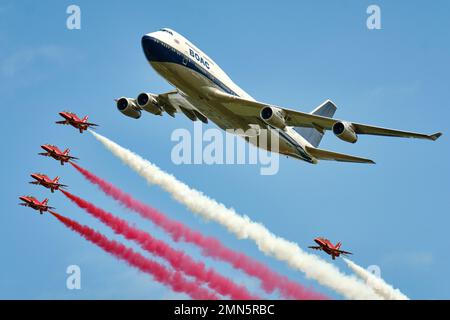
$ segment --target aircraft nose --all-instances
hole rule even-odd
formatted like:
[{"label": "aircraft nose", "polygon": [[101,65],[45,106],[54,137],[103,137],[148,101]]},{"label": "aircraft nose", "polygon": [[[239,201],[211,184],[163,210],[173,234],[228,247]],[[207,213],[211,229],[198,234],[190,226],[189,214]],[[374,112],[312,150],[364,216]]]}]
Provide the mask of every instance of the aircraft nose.
[{"label": "aircraft nose", "polygon": [[24,196],[20,196],[19,199],[23,201],[25,201],[26,200]]},{"label": "aircraft nose", "polygon": [[153,37],[149,35],[144,35],[141,40],[141,44],[145,55],[148,61],[161,61],[164,59],[162,59],[164,55],[164,47],[160,41]]}]

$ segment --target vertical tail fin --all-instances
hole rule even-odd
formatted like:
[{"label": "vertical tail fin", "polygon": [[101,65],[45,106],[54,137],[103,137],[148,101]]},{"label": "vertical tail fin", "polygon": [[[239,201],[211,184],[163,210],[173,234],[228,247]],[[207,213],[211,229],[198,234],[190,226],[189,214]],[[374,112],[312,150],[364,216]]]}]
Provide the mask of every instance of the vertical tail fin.
[{"label": "vertical tail fin", "polygon": [[89,117],[86,115],[87,116],[83,117],[81,121],[83,122],[87,122],[87,121]]},{"label": "vertical tail fin", "polygon": [[[296,127],[295,130],[299,134],[315,147],[318,147],[321,141],[325,131],[319,131],[318,129],[312,128],[300,127]],[[325,117],[332,118],[337,108],[335,104],[331,100],[327,100],[315,109],[310,113],[316,115]]]},{"label": "vertical tail fin", "polygon": [[336,249],[340,249],[340,248],[342,244],[341,242],[338,242],[335,247]]},{"label": "vertical tail fin", "polygon": [[68,155],[70,151],[70,150],[68,147],[63,153],[64,155]]},{"label": "vertical tail fin", "polygon": [[53,181],[54,183],[58,183],[59,182],[59,178],[61,177],[57,176],[56,176]]},{"label": "vertical tail fin", "polygon": [[47,205],[47,204],[49,200],[47,197],[46,199],[44,199],[42,203],[43,205]]}]

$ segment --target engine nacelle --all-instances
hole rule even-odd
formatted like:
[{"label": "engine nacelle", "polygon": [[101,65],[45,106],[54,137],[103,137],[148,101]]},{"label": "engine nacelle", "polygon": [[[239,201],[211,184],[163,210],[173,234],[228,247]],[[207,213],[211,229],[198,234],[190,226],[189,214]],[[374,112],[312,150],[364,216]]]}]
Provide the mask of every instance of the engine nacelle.
[{"label": "engine nacelle", "polygon": [[117,104],[117,109],[122,113],[127,116],[135,119],[139,119],[141,116],[141,112],[134,99],[124,97],[120,97],[122,98],[117,99],[116,106]]},{"label": "engine nacelle", "polygon": [[337,121],[339,122],[334,123],[333,127],[332,128],[333,132],[336,136],[342,140],[350,143],[354,143],[358,141],[358,137],[352,124],[353,123]]},{"label": "engine nacelle", "polygon": [[284,117],[283,112],[281,109],[274,107],[268,106],[266,107],[265,107],[261,110],[260,115],[261,119],[268,124],[280,129],[285,129],[286,125]]},{"label": "engine nacelle", "polygon": [[154,95],[149,93],[142,93],[140,94],[139,94],[136,100],[137,103],[139,107],[146,111],[156,115],[162,115],[162,109],[158,103],[158,102]]}]

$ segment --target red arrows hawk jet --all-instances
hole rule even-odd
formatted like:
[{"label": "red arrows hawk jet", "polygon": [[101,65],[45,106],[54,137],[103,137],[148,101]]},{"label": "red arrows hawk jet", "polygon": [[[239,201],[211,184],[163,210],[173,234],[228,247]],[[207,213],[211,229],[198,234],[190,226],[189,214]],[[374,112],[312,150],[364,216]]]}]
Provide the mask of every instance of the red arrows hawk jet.
[{"label": "red arrows hawk jet", "polygon": [[41,185],[51,190],[52,194],[55,190],[59,190],[61,188],[67,187],[67,185],[60,184],[59,181],[59,176],[55,177],[52,181],[47,175],[39,173],[34,173],[30,175],[32,176],[31,177],[36,180],[34,181],[29,182],[30,184]]},{"label": "red arrows hawk jet", "polygon": [[19,203],[19,205],[30,207],[40,212],[40,214],[43,214],[43,212],[46,212],[54,208],[47,205],[49,199],[45,199],[41,202],[32,196],[22,196],[18,198],[24,203]]},{"label": "red arrows hawk jet", "polygon": [[81,119],[74,113],[65,111],[63,112],[59,112],[59,115],[64,118],[64,120],[55,122],[58,124],[69,125],[70,125],[78,129],[80,133],[84,133],[82,132],[90,127],[95,126],[99,126],[96,124],[87,122],[88,118],[88,116],[86,116]]},{"label": "red arrows hawk jet", "polygon": [[340,251],[341,243],[342,242],[338,242],[335,246],[327,239],[319,237],[313,240],[320,246],[309,246],[309,248],[317,250],[321,250],[332,256],[332,259],[335,260],[335,258],[340,256],[341,254],[344,255],[352,254],[353,253],[341,250]]},{"label": "red arrows hawk jet", "polygon": [[41,155],[51,157],[55,159],[56,160],[60,161],[61,165],[65,165],[63,164],[71,160],[79,159],[77,158],[69,155],[69,148],[64,151],[62,151],[57,147],[53,145],[45,144],[47,145],[43,145],[40,147],[46,151],[47,152],[41,153],[38,154]]}]

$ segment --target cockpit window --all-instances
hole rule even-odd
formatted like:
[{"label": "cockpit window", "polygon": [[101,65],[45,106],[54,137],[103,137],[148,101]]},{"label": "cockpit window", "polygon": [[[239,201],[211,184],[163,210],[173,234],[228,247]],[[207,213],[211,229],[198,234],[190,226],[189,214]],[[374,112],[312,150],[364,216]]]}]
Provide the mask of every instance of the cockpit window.
[{"label": "cockpit window", "polygon": [[174,35],[173,34],[170,30],[164,28],[159,31],[161,31],[169,33],[170,35]]}]

